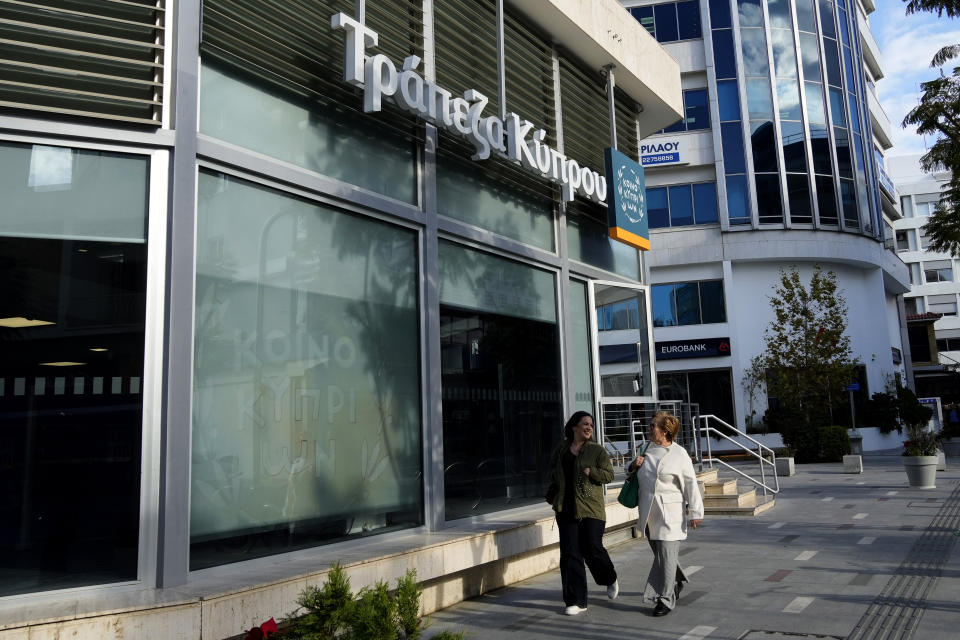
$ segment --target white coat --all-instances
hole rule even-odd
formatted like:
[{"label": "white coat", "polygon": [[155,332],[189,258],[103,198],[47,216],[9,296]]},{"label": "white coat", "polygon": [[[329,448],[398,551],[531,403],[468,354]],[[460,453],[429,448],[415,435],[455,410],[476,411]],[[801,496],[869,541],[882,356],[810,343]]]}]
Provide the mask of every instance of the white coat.
[{"label": "white coat", "polygon": [[[657,465],[649,455],[637,472],[639,489],[639,513],[638,526],[642,532],[649,522],[650,528],[649,539],[670,541],[687,539],[688,520],[702,520],[704,513],[703,502],[690,456],[683,447],[675,443],[671,443]],[[659,509],[654,518],[649,518],[656,499]]]}]

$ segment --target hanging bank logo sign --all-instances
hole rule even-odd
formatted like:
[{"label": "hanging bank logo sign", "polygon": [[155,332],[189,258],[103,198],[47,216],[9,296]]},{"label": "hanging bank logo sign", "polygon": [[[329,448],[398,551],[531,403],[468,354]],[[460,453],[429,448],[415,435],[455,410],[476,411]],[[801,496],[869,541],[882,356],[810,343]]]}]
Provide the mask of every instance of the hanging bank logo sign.
[{"label": "hanging bank logo sign", "polygon": [[643,167],[627,156],[613,148],[606,148],[605,155],[607,182],[610,186],[608,196],[608,224],[610,237],[642,250],[650,250],[647,209],[645,198],[645,183]]},{"label": "hanging bank logo sign", "polygon": [[560,185],[564,201],[572,201],[575,193],[598,203],[607,200],[607,184],[604,176],[588,167],[580,167],[578,163],[544,143],[546,130],[532,131],[534,124],[513,113],[508,113],[503,120],[496,116],[481,117],[489,99],[474,89],[465,90],[462,97],[456,97],[449,91],[423,78],[416,70],[422,60],[417,56],[406,57],[399,71],[391,60],[383,54],[367,55],[366,48],[378,45],[378,34],[344,13],[331,15],[331,27],[346,31],[344,81],[364,91],[364,111],[368,113],[381,111],[383,99],[391,100],[399,107],[436,126],[466,139],[475,146],[474,160],[483,160],[495,153],[550,181]]}]

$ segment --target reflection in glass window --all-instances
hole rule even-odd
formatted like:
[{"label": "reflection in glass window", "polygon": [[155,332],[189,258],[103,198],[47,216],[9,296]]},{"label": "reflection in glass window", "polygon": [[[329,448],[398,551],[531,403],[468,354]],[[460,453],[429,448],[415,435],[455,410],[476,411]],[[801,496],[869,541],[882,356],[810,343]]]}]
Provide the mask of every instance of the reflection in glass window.
[{"label": "reflection in glass window", "polygon": [[651,286],[652,316],[655,327],[677,326],[726,322],[722,280],[707,280],[656,285]]},{"label": "reflection in glass window", "polygon": [[745,81],[746,87],[748,106],[748,113],[751,120],[773,119],[773,105],[771,95],[770,81],[766,78],[750,78]]},{"label": "reflection in glass window", "polygon": [[716,186],[714,182],[647,188],[646,193],[650,228],[672,227],[696,224],[708,224],[717,222]]},{"label": "reflection in glass window", "polygon": [[683,91],[684,103],[684,118],[661,131],[661,133],[670,133],[706,129],[710,128],[709,107],[707,89],[699,89],[687,90]]},{"label": "reflection in glass window", "polygon": [[575,397],[574,402],[576,410],[594,411],[594,399],[590,331],[589,317],[587,313],[588,301],[586,284],[576,280],[570,280],[570,319],[571,351],[570,355],[571,373]]},{"label": "reflection in glass window", "polygon": [[750,214],[748,189],[745,175],[728,175],[725,179],[727,194],[728,212],[730,225],[750,224],[751,220]]},{"label": "reflection in glass window", "polygon": [[656,27],[656,36],[659,42],[664,43],[678,40],[678,33],[676,7],[675,3],[654,5],[654,15]]},{"label": "reflection in glass window", "polygon": [[650,188],[646,189],[646,196],[648,212],[649,228],[660,228],[670,226],[668,198],[666,188]]},{"label": "reflection in glass window", "polygon": [[770,25],[771,29],[792,29],[792,24],[790,6],[789,0],[768,0],[768,11],[770,19]]},{"label": "reflection in glass window", "polygon": [[671,222],[671,226],[693,225],[694,221],[692,196],[690,185],[681,185],[669,187],[669,201]]},{"label": "reflection in glass window", "polygon": [[838,170],[841,177],[852,177],[852,161],[847,130],[839,127],[834,127],[834,139],[837,161]]},{"label": "reflection in glass window", "polygon": [[739,15],[739,22],[741,27],[763,27],[763,12],[761,0],[737,0]]},{"label": "reflection in glass window", "polygon": [[813,222],[810,195],[811,193],[806,174],[787,174],[787,178],[788,198],[790,210],[790,215],[792,222],[799,224],[809,224]]},{"label": "reflection in glass window", "polygon": [[777,148],[774,124],[771,120],[761,122],[751,122],[751,140],[754,168],[758,172],[777,172]]},{"label": "reflection in glass window", "polygon": [[682,326],[685,325],[701,324],[700,313],[699,288],[697,282],[677,283],[675,294],[676,298],[677,324]]},{"label": "reflection in glass window", "polygon": [[799,121],[802,116],[802,111],[800,102],[798,82],[794,79],[777,80],[776,84],[777,88],[779,114],[781,119]]},{"label": "reflection in glass window", "polygon": [[676,302],[674,294],[675,287],[672,283],[668,285],[652,285],[651,290],[652,318],[654,327],[677,326],[676,313]]},{"label": "reflection in glass window", "polygon": [[947,282],[953,282],[953,275],[952,262],[949,260],[932,261],[923,263],[924,273],[924,279],[926,283]]},{"label": "reflection in glass window", "polygon": [[147,156],[0,141],[0,274],[0,484],[0,507],[6,520],[0,540],[0,596],[137,580],[141,509],[141,453],[147,266],[146,222],[150,164]]},{"label": "reflection in glass window", "polygon": [[822,90],[822,86],[818,83],[809,82],[805,82],[804,85],[807,104],[807,115],[808,121],[812,124],[826,124],[826,113]]},{"label": "reflection in glass window", "polygon": [[201,74],[200,132],[205,134],[339,180],[410,203],[415,202],[415,147],[410,141],[382,127],[372,127],[365,115],[339,110],[334,111],[294,95],[271,89],[245,75],[204,62]]},{"label": "reflection in glass window", "polygon": [[818,39],[815,34],[801,32],[799,35],[804,78],[807,81],[812,81],[819,82],[821,79],[821,74]]},{"label": "reflection in glass window", "polygon": [[743,134],[740,122],[728,122],[721,124],[721,136],[722,142],[725,173],[729,174],[740,173],[744,173],[746,170],[744,155]]},{"label": "reflection in glass window", "polygon": [[778,174],[756,174],[755,182],[760,223],[781,223],[783,219],[780,185]]},{"label": "reflection in glass window", "polygon": [[859,229],[859,220],[856,205],[855,188],[852,180],[846,179],[840,179],[840,188],[841,202],[844,220],[845,225],[847,229],[855,230]]},{"label": "reflection in glass window", "polygon": [[742,28],[740,32],[741,36],[741,50],[743,58],[744,74],[750,76],[769,77],[769,63],[766,44],[766,38],[762,29],[748,28]]},{"label": "reflection in glass window", "polygon": [[817,197],[817,204],[819,212],[819,219],[821,224],[835,226],[839,224],[838,213],[834,180],[832,176],[826,176],[816,175]]},{"label": "reflection in glass window", "polygon": [[713,181],[708,183],[697,183],[692,185],[696,224],[707,224],[719,222],[718,221],[716,185]]},{"label": "reflection in glass window", "polygon": [[845,127],[847,123],[845,114],[843,96],[842,90],[830,88],[829,92],[831,115],[834,126],[839,127]]},{"label": "reflection in glass window", "polygon": [[737,82],[734,80],[717,81],[717,85],[719,108],[720,121],[741,120],[739,96]]},{"label": "reflection in glass window", "polygon": [[231,177],[202,170],[198,185],[196,299],[191,485],[190,564],[192,570],[420,524],[422,519],[417,240],[415,232],[339,211]]},{"label": "reflection in glass window", "polygon": [[[797,19],[797,23],[798,29],[802,32],[816,32],[814,0],[795,0]],[[801,44],[801,50],[805,46]]]},{"label": "reflection in glass window", "polygon": [[652,36],[656,37],[653,9],[652,5],[651,6],[639,7],[631,8],[630,12],[633,16]]},{"label": "reflection in glass window", "polygon": [[713,29],[731,28],[731,17],[729,0],[709,0],[710,18],[711,24]]},{"label": "reflection in glass window", "polygon": [[810,131],[814,169],[815,173],[820,174],[832,174],[832,163],[829,138],[827,128],[822,125],[818,125],[810,124]]},{"label": "reflection in glass window", "polygon": [[803,126],[800,122],[784,120],[781,123],[781,135],[783,152],[784,158],[785,170],[789,172],[805,172],[807,168]]},{"label": "reflection in glass window", "polygon": [[715,67],[717,79],[733,78],[737,77],[736,63],[734,51],[734,42],[732,32],[733,31],[726,29],[712,31]]},{"label": "reflection in glass window", "polygon": [[827,69],[827,76],[829,85],[838,87],[842,86],[842,80],[838,46],[835,40],[823,38],[824,48],[824,52]]},{"label": "reflection in glass window", "polygon": [[698,404],[700,415],[714,415],[732,425],[734,418],[731,373],[729,368],[711,371],[675,371],[658,373],[658,395],[661,400],[676,400]]},{"label": "reflection in glass window", "polygon": [[771,44],[773,52],[774,67],[775,75],[780,78],[796,78],[797,76],[795,48],[792,31],[781,29],[773,29],[771,32]]},{"label": "reflection in glass window", "polygon": [[833,2],[830,0],[819,0],[820,24],[821,31],[825,37],[836,38],[836,30],[834,22],[834,13]]},{"label": "reflection in glass window", "polygon": [[679,40],[684,40],[700,38],[702,37],[699,0],[686,0],[676,4],[677,9],[678,31]]}]

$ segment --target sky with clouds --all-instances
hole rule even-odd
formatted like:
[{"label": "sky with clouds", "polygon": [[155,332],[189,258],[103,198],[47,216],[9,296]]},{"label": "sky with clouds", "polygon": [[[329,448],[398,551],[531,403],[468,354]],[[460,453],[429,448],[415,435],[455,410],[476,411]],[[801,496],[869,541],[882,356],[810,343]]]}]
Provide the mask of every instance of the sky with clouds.
[{"label": "sky with clouds", "polygon": [[[945,45],[960,43],[960,20],[924,13],[905,16],[903,0],[875,0],[876,11],[869,16],[871,29],[881,51],[884,76],[876,85],[880,101],[890,120],[894,147],[885,153],[889,156],[924,152],[932,140],[919,136],[913,128],[905,129],[900,126],[904,117],[918,102],[921,95],[920,83],[938,76],[940,70],[930,67],[930,61],[937,50]],[[960,60],[953,60],[943,70],[945,74],[950,74],[954,66],[960,65]]]}]

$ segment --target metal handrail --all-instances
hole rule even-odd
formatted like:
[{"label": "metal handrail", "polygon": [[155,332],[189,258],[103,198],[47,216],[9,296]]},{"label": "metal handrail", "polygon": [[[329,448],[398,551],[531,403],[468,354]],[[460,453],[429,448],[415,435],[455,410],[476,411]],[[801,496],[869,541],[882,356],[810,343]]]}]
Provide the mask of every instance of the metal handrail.
[{"label": "metal handrail", "polygon": [[[702,457],[700,462],[708,462],[712,468],[714,461],[763,489],[764,497],[769,492],[777,495],[780,491],[775,461],[777,456],[772,449],[713,415],[709,414],[699,416],[703,426],[699,427],[700,438],[706,441],[706,454],[701,446]],[[712,456],[712,448],[711,435],[715,435],[732,443],[755,458],[760,462],[760,481],[734,467],[728,463]],[[711,418],[731,431],[757,445],[757,451],[755,451],[721,431],[709,425]],[[769,464],[773,469],[773,487],[767,484],[765,469],[765,464]],[[765,457],[764,452],[769,453],[769,460]]]}]

